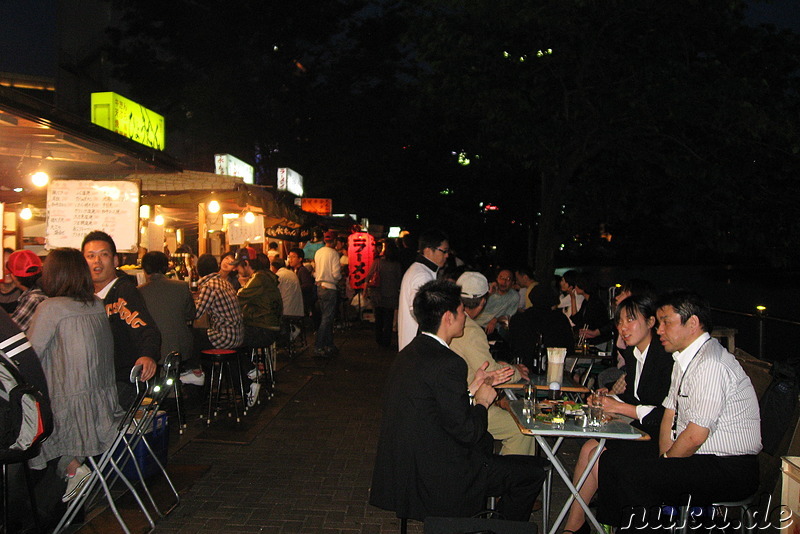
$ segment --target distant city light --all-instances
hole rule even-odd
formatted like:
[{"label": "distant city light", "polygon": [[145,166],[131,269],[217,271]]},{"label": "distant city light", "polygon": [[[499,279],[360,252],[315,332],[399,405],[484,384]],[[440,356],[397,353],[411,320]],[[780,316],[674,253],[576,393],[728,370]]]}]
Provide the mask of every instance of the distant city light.
[{"label": "distant city light", "polygon": [[448,188],[447,188],[440,191],[439,194],[445,196],[450,195],[454,193],[452,189]]},{"label": "distant city light", "polygon": [[463,151],[458,154],[458,163],[463,166],[466,166],[470,164],[470,160],[467,156],[467,154]]}]

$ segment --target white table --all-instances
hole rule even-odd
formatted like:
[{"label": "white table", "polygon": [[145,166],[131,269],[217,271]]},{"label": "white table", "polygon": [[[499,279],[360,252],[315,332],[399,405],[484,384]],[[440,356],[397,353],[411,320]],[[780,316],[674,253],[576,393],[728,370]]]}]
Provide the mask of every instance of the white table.
[{"label": "white table", "polygon": [[[650,440],[649,435],[630,425],[625,419],[614,419],[597,428],[584,428],[576,424],[575,418],[567,418],[563,425],[556,425],[539,421],[523,412],[523,400],[514,400],[509,402],[510,410],[522,433],[534,436],[539,445],[572,494],[566,501],[548,534],[555,534],[568,512],[573,500],[576,499],[586,514],[586,519],[597,533],[604,531],[584,500],[580,496],[579,491],[598,459],[603,450],[607,439]],[[566,469],[557,456],[558,451],[565,438],[595,439],[600,443],[590,460],[575,486]],[[546,439],[549,436],[557,439],[552,447]],[[547,531],[547,518],[545,518],[543,526]]]}]

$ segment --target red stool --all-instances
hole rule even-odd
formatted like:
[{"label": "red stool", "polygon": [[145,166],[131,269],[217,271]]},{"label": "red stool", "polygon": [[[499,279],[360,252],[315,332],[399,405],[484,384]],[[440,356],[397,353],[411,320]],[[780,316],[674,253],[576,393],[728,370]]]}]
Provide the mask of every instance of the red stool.
[{"label": "red stool", "polygon": [[[211,377],[209,387],[209,402],[207,424],[211,423],[212,406],[215,419],[218,415],[222,386],[223,374],[227,379],[227,400],[232,404],[237,424],[240,419],[233,379],[232,362],[236,365],[236,374],[239,384],[239,389],[242,402],[245,398],[240,366],[237,349],[207,349],[201,351],[201,360],[211,365]],[[216,379],[216,396],[215,393],[215,377]]]}]

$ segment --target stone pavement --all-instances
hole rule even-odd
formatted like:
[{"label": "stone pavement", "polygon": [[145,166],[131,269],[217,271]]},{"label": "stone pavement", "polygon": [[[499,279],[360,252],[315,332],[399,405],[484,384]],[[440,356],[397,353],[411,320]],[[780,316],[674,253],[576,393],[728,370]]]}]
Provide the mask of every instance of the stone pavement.
[{"label": "stone pavement", "polygon": [[[277,397],[246,417],[266,419],[249,445],[202,442],[191,429],[170,448],[176,450],[169,459],[169,466],[207,464],[211,468],[182,495],[182,502],[169,516],[157,523],[157,533],[323,533],[358,534],[399,533],[399,521],[393,513],[374,508],[367,503],[381,415],[381,393],[395,352],[379,348],[375,343],[370,325],[363,324],[335,334],[341,355],[329,361],[311,358],[309,349],[281,369],[277,376],[278,392]],[[308,380],[289,381],[302,384],[295,391],[284,391],[280,381],[290,373],[307,375]],[[564,486],[556,481],[554,497],[556,503],[563,502]],[[422,533],[422,524],[410,521],[409,533]],[[284,404],[280,411],[269,409],[269,403]],[[195,429],[205,425],[196,418],[191,424]],[[540,515],[537,511],[532,519],[541,525]]]}]

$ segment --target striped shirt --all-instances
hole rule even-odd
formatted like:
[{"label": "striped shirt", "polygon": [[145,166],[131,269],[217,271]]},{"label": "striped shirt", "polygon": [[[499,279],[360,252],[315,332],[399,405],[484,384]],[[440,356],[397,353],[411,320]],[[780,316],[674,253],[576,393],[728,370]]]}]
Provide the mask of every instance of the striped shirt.
[{"label": "striped shirt", "polygon": [[242,313],[236,292],[231,284],[220,277],[218,273],[213,273],[202,278],[199,282],[199,290],[196,302],[196,316],[198,318],[208,311],[209,328],[207,332],[209,340],[216,349],[231,349],[239,347],[242,343],[244,337]]},{"label": "striped shirt", "polygon": [[676,352],[669,393],[663,403],[663,407],[676,411],[677,418],[676,435],[678,435],[692,422],[709,430],[708,438],[695,453],[700,454],[711,454],[719,456],[748,455],[756,454],[761,450],[760,417],[758,402],[751,382],[736,359],[706,332],[682,352]]}]

